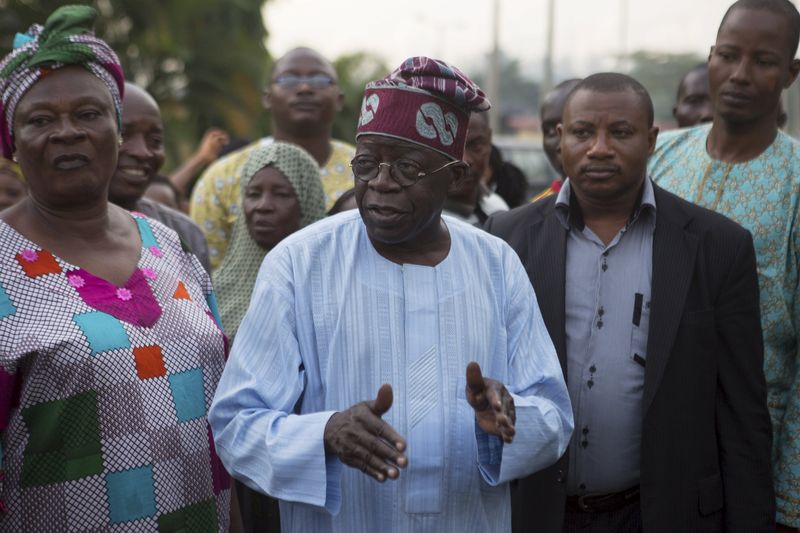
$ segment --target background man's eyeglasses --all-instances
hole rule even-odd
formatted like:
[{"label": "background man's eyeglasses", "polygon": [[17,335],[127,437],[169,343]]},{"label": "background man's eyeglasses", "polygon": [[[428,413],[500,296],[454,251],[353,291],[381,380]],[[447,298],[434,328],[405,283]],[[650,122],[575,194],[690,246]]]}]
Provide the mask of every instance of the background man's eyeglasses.
[{"label": "background man's eyeglasses", "polygon": [[336,81],[330,76],[322,74],[316,74],[309,76],[302,76],[290,74],[284,74],[274,79],[271,83],[287,88],[294,88],[299,86],[305,84],[312,88],[319,89],[327,88],[336,84]]}]

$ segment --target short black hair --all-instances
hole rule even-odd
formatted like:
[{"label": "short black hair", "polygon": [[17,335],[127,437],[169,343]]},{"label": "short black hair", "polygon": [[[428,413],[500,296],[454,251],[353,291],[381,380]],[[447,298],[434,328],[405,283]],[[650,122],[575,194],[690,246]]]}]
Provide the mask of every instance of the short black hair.
[{"label": "short black hair", "polygon": [[789,43],[791,55],[790,59],[794,58],[797,52],[800,41],[800,13],[794,4],[789,0],[738,0],[730,6],[723,17],[719,27],[717,35],[722,28],[730,14],[737,9],[762,10],[771,12],[785,18],[789,23],[790,32],[789,39]]},{"label": "short black hair", "polygon": [[321,62],[331,69],[335,80],[338,81],[338,75],[335,67],[333,63],[318,51],[312,48],[304,46],[299,46],[288,51],[280,57],[275,60],[270,67],[266,84],[267,85],[272,84],[274,73],[278,65],[287,58],[293,55],[300,54],[306,54],[317,57]]},{"label": "short black hair", "polygon": [[583,80],[580,78],[573,78],[562,81],[552,88],[551,92],[553,92],[564,89],[564,88],[573,86],[581,82]]},{"label": "short black hair", "polygon": [[704,71],[707,75],[708,67],[707,61],[696,65],[687,71],[682,77],[679,83],[676,96],[676,101],[680,101],[681,96],[684,84],[687,78],[692,74],[699,71]]},{"label": "short black hair", "polygon": [[568,95],[571,91],[581,80],[580,78],[572,78],[563,81],[554,86],[551,90],[544,94],[541,100],[539,112],[540,112],[540,116],[543,114],[545,105],[550,104],[552,105],[552,100],[556,100],[557,97]]},{"label": "short black hair", "polygon": [[633,78],[624,74],[611,72],[595,73],[585,78],[576,85],[569,94],[565,102],[565,110],[576,93],[582,90],[592,91],[604,93],[621,92],[630,90],[637,94],[642,102],[646,107],[648,122],[648,127],[652,127],[654,123],[654,109],[651,97],[646,89],[643,85]]}]

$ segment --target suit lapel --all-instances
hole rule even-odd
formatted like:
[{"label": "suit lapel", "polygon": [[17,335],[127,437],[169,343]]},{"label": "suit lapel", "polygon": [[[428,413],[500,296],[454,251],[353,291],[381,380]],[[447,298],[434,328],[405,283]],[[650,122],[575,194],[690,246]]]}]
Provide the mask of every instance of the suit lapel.
[{"label": "suit lapel", "polygon": [[529,227],[528,244],[528,256],[525,262],[527,271],[535,291],[538,303],[545,323],[554,345],[565,376],[566,372],[565,298],[565,278],[566,230],[556,217],[551,207],[541,219],[535,222]]},{"label": "suit lapel", "polygon": [[653,241],[651,312],[647,346],[647,358],[642,413],[646,413],[654,397],[666,367],[680,322],[693,273],[698,243],[697,237],[684,229],[690,218],[683,210],[681,205],[658,187],[654,186],[657,210],[655,231]]}]

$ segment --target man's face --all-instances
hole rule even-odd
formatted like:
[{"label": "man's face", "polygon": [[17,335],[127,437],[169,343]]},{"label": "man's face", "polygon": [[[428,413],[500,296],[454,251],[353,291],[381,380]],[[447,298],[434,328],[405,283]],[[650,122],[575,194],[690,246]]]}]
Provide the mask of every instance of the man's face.
[{"label": "man's face", "polygon": [[571,87],[565,87],[560,89],[557,89],[547,95],[542,105],[540,114],[542,133],[542,145],[546,155],[551,165],[562,179],[566,176],[563,168],[559,153],[559,136],[556,129],[557,125],[561,122],[566,99],[570,91]]},{"label": "man's face", "polygon": [[299,136],[305,136],[330,130],[336,113],[342,108],[343,96],[337,84],[336,74],[331,64],[311,50],[300,49],[289,53],[278,61],[273,70],[271,80],[264,97],[264,105],[272,114],[272,119],[277,128]]},{"label": "man's face", "polygon": [[467,133],[464,155],[464,160],[469,166],[467,179],[463,180],[459,190],[450,196],[457,198],[473,198],[475,189],[490,170],[489,163],[491,152],[491,145],[492,131],[488,124],[485,114],[481,113],[471,113]]},{"label": "man's face", "polygon": [[126,85],[126,90],[123,102],[122,133],[123,141],[119,149],[117,167],[110,185],[109,198],[112,202],[124,205],[138,201],[144,194],[148,186],[165,161],[163,125],[159,109],[153,98],[137,86]]},{"label": "man's face", "polygon": [[[355,177],[355,196],[358,207],[370,238],[385,244],[399,244],[410,243],[439,228],[441,210],[450,188],[455,188],[466,173],[466,167],[462,162],[423,177],[413,185],[403,188],[391,175],[388,166],[381,166],[377,177],[367,182]],[[377,135],[364,135],[358,139],[355,159],[365,156],[379,163],[393,163],[401,160],[410,168],[418,167],[424,172],[432,172],[450,161],[436,152],[405,141]]]},{"label": "man's face", "polygon": [[464,155],[464,161],[469,164],[469,174],[471,179],[480,180],[488,170],[491,151],[492,135],[492,131],[488,124],[485,114],[481,113],[471,113],[467,133]]},{"label": "man's face", "polygon": [[696,69],[689,72],[682,81],[676,105],[673,110],[673,114],[680,128],[687,127],[711,121],[713,117],[713,111],[709,91],[708,71],[704,69]]},{"label": "man's face", "polygon": [[739,8],[730,13],[720,29],[709,57],[709,79],[711,98],[716,113],[727,121],[746,124],[764,119],[777,122],[778,104],[782,90],[788,88],[795,79],[800,68],[800,62],[792,59],[789,41],[790,29],[789,22],[779,15],[765,10]]},{"label": "man's face", "polygon": [[646,106],[639,95],[630,89],[613,92],[601,92],[589,90],[581,90],[574,94],[564,110],[563,123],[558,128],[561,140],[561,157],[572,187],[580,202],[588,201],[594,204],[613,203],[623,197],[637,194],[646,174],[647,158],[653,153],[658,129],[648,125],[648,114]]}]

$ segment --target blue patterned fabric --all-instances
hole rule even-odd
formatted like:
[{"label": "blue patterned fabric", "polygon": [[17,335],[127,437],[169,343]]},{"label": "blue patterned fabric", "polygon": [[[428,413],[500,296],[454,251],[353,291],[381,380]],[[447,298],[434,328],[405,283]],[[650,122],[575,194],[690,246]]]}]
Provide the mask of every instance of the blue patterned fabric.
[{"label": "blue patterned fabric", "polygon": [[129,348],[131,345],[127,333],[119,320],[108,314],[100,311],[92,311],[90,312],[77,314],[72,318],[85,336],[94,355],[107,351],[122,348]]},{"label": "blue patterned fabric", "polygon": [[[509,486],[505,483],[552,464],[564,452],[572,429],[572,413],[562,373],[526,274],[515,253],[502,241],[449,217],[445,218],[453,242],[448,257],[435,267],[396,264],[381,257],[372,246],[357,210],[323,220],[290,236],[268,254],[261,269],[249,309],[239,329],[209,415],[219,455],[230,472],[251,487],[280,499],[283,532],[505,532],[510,530]],[[357,470],[342,465],[336,457],[326,457],[322,433],[332,413],[373,397],[382,383],[392,384],[395,404],[383,418],[407,439],[409,467],[401,472],[400,480],[378,483]],[[517,417],[515,441],[509,445],[477,428],[473,411],[465,399],[466,364],[473,359],[480,364],[484,375],[503,381],[514,397]]]},{"label": "blue patterned fabric", "polygon": [[800,244],[798,209],[800,202],[800,143],[779,131],[775,140],[760,156],[747,162],[731,164],[711,159],[706,150],[706,142],[711,125],[704,125],[693,128],[668,132],[659,136],[657,148],[649,163],[650,176],[660,186],[688,200],[713,209],[739,223],[752,233],[757,256],[760,290],[765,372],[768,388],[768,402],[773,428],[773,462],[779,523],[800,527],[800,367],[798,363],[798,333],[800,329],[800,279],[798,275]]}]

